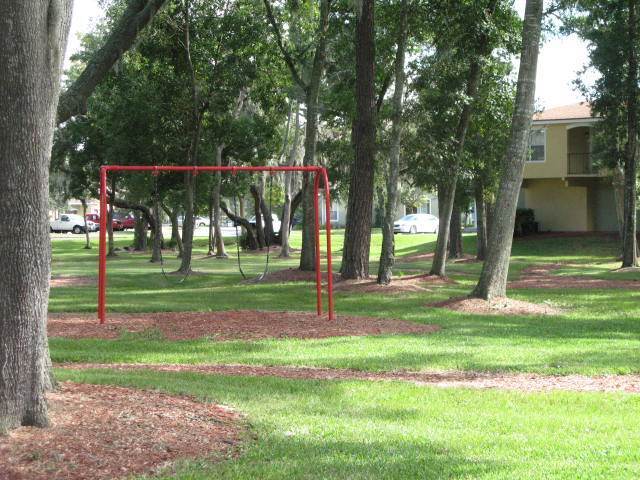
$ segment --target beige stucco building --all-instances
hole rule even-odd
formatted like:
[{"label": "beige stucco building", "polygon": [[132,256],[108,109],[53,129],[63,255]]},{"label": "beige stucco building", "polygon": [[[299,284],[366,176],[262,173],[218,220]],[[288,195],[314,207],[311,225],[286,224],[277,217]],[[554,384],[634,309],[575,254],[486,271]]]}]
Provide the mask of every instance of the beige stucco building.
[{"label": "beige stucco building", "polygon": [[598,119],[591,116],[590,106],[584,103],[553,108],[535,115],[532,128],[530,153],[525,166],[523,182],[518,207],[533,209],[540,231],[617,231],[617,221],[614,196],[611,180],[606,173],[593,167],[592,160],[592,129]]}]

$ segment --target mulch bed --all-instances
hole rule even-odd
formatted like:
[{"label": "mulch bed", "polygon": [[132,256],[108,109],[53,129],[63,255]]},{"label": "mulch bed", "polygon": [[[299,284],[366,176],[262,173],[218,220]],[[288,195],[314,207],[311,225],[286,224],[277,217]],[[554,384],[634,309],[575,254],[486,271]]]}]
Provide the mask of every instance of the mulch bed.
[{"label": "mulch bed", "polygon": [[640,281],[634,280],[609,280],[593,278],[586,276],[567,276],[555,275],[550,273],[561,268],[563,264],[545,264],[524,268],[519,279],[508,283],[508,288],[512,289],[535,288],[553,288],[557,289],[570,288],[611,289],[636,289],[640,288]]},{"label": "mulch bed", "polygon": [[398,320],[367,317],[345,316],[339,315],[335,321],[329,321],[326,316],[319,317],[312,312],[287,312],[249,311],[195,312],[171,312],[136,314],[108,314],[106,325],[100,325],[94,315],[80,314],[49,314],[48,331],[50,337],[117,339],[123,332],[152,333],[159,332],[165,339],[176,340],[207,338],[215,341],[236,340],[255,340],[269,338],[300,338],[305,339],[318,338],[396,334],[429,334],[441,329],[436,325],[428,325]]},{"label": "mulch bed", "polygon": [[198,402],[190,398],[173,396],[162,393],[111,386],[89,385],[63,382],[59,389],[48,396],[52,427],[45,429],[23,427],[13,431],[8,436],[0,436],[0,480],[41,480],[106,479],[128,478],[133,475],[154,474],[180,459],[199,458],[218,460],[235,456],[243,430],[238,414],[225,407]]},{"label": "mulch bed", "polygon": [[579,391],[640,393],[640,375],[604,375],[591,377],[582,375],[554,376],[535,374],[482,373],[468,372],[409,372],[405,371],[389,372],[369,372],[347,369],[275,366],[225,365],[131,364],[81,364],[70,363],[57,365],[57,367],[80,370],[105,368],[125,371],[143,369],[165,372],[190,372],[208,374],[250,376],[272,376],[291,379],[336,380],[404,381],[424,385],[443,387],[457,387],[486,389],[490,388],[525,391],[551,391],[556,390]]},{"label": "mulch bed", "polygon": [[537,304],[524,301],[506,298],[499,298],[487,301],[482,299],[467,297],[456,297],[446,300],[433,303],[426,305],[430,307],[444,308],[459,312],[484,315],[556,315],[562,313],[561,309],[545,304]]},{"label": "mulch bed", "polygon": [[97,286],[97,278],[93,277],[83,276],[54,276],[50,278],[49,286],[53,288],[60,287],[72,287]]},{"label": "mulch bed", "polygon": [[377,292],[385,294],[404,293],[432,291],[427,287],[457,283],[449,278],[443,278],[438,276],[425,274],[416,275],[394,276],[390,285],[379,285],[374,278],[359,280],[342,280],[335,284],[335,291],[343,291],[365,293]]}]

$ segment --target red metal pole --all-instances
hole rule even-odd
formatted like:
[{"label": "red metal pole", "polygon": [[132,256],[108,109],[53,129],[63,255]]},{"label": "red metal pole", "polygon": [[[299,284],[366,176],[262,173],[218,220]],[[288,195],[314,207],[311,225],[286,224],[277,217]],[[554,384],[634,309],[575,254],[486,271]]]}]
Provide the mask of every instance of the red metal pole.
[{"label": "red metal pole", "polygon": [[322,282],[321,277],[320,254],[320,232],[319,209],[319,202],[318,198],[319,192],[319,172],[316,171],[314,178],[314,204],[315,226],[314,235],[315,233],[315,263],[316,279],[317,301],[317,314],[322,316]]},{"label": "red metal pole", "polygon": [[101,166],[100,173],[100,215],[99,248],[99,268],[98,291],[98,315],[100,324],[104,324],[106,320],[106,265],[107,247],[106,243],[107,217],[107,169]]},{"label": "red metal pole", "polygon": [[328,310],[329,320],[334,320],[333,282],[332,261],[331,236],[331,208],[330,189],[327,170],[323,167],[322,172],[325,194],[326,235],[327,268],[328,286],[327,284],[328,294]]}]

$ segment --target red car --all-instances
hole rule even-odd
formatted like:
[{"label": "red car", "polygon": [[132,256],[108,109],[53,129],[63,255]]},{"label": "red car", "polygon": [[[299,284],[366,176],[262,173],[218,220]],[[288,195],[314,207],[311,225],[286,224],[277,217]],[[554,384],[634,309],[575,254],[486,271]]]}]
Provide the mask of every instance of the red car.
[{"label": "red car", "polygon": [[[122,222],[120,220],[114,219],[112,221],[112,227],[114,231],[122,231],[125,229]],[[90,214],[86,214],[86,219],[91,221],[99,225],[100,223],[100,216],[97,214],[94,213]]]},{"label": "red car", "polygon": [[130,215],[128,215],[122,219],[121,222],[124,230],[131,229],[131,230],[135,229],[135,224],[136,222],[134,217]]}]

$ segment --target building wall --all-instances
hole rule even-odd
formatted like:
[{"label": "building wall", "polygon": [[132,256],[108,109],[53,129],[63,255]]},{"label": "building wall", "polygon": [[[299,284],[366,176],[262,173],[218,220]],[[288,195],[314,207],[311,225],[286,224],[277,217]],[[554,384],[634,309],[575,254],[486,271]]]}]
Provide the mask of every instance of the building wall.
[{"label": "building wall", "polygon": [[529,179],[556,178],[566,177],[567,173],[567,124],[554,124],[546,126],[546,149],[544,162],[526,162],[524,172],[524,178]]},{"label": "building wall", "polygon": [[533,209],[536,220],[539,224],[540,231],[590,231],[590,221],[588,217],[588,187],[569,187],[560,179],[542,179],[540,180],[528,180],[523,188],[524,202],[525,207]]}]

